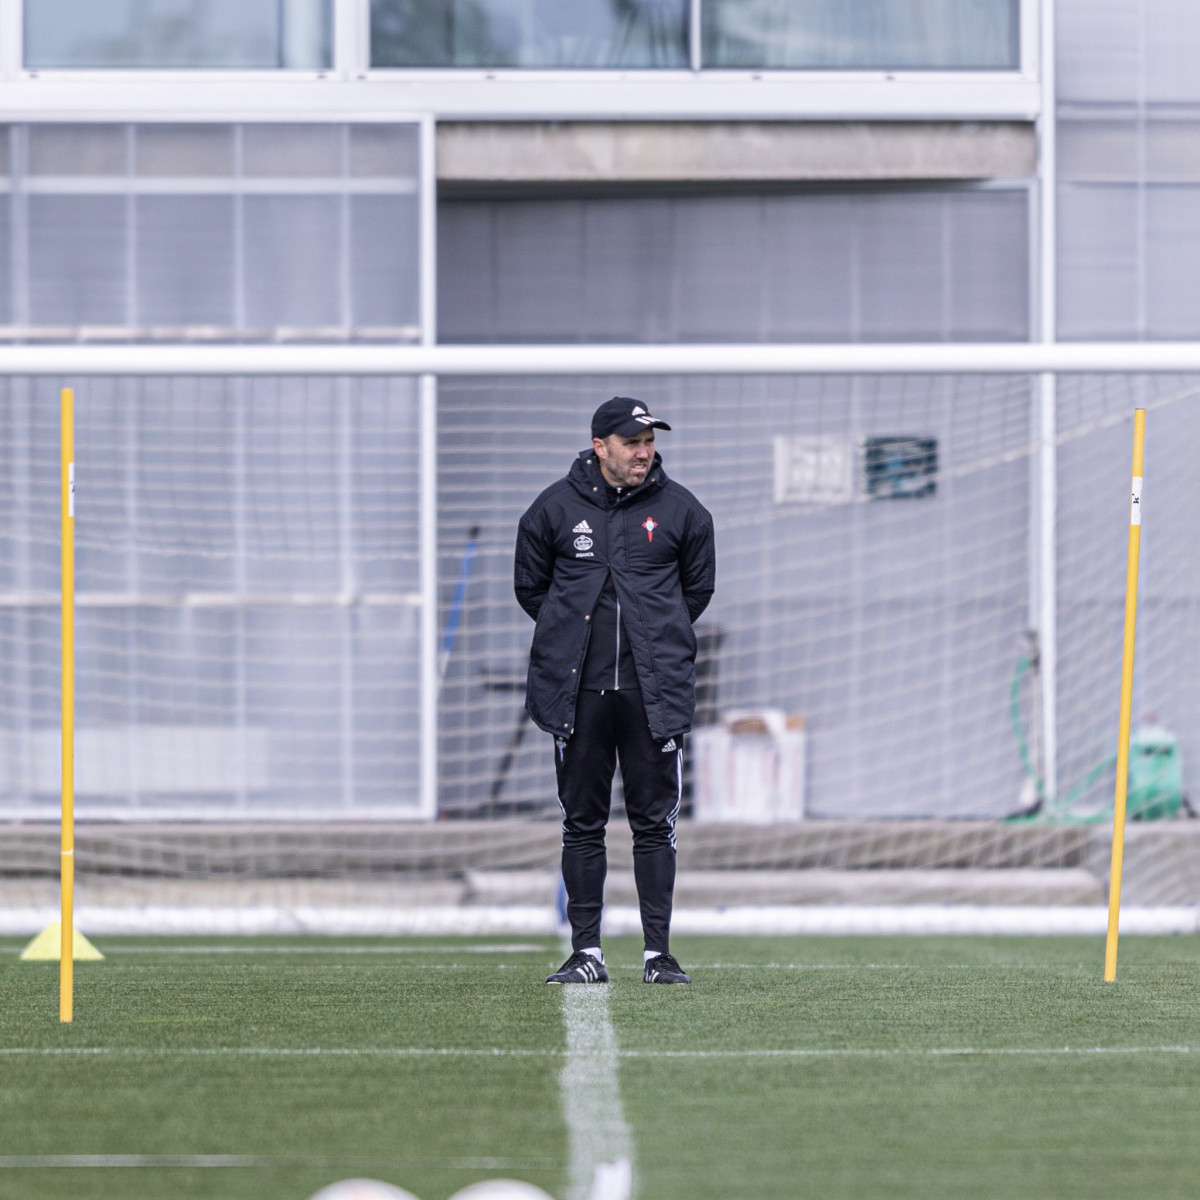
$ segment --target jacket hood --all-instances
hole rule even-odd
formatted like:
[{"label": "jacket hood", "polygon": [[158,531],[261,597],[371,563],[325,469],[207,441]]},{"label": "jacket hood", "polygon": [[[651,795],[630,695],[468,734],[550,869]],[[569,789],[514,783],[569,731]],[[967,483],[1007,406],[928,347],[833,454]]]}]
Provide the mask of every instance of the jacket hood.
[{"label": "jacket hood", "polygon": [[[593,450],[589,448],[581,451],[572,463],[566,478],[581,495],[602,507],[605,507],[603,487],[609,486],[603,475]],[[638,487],[622,492],[622,499],[656,490],[666,484],[667,477],[660,454],[656,451],[645,480]]]}]

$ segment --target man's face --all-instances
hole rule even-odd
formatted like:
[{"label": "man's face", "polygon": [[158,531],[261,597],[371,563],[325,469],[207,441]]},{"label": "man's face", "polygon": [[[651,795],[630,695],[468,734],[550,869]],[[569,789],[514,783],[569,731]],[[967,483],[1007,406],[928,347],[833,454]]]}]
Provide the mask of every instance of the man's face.
[{"label": "man's face", "polygon": [[602,474],[608,483],[619,488],[638,486],[644,481],[653,461],[655,450],[654,428],[650,427],[631,437],[611,435],[604,439],[593,438],[593,447],[599,461]]}]

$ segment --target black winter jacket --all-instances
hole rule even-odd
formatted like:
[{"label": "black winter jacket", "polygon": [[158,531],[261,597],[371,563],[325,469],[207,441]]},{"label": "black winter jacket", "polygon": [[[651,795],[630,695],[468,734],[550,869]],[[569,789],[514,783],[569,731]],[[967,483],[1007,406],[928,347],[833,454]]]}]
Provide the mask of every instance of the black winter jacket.
[{"label": "black winter jacket", "polygon": [[603,476],[591,449],[579,454],[565,477],[544,490],[520,519],[515,552],[514,589],[520,606],[537,621],[530,656],[525,707],[533,721],[545,731],[568,738],[574,729],[576,700],[596,602],[611,573],[652,736],[660,741],[689,731],[694,713],[696,640],[691,627],[708,605],[715,585],[713,518],[689,491],[668,478],[657,453],[645,481],[609,505]]}]

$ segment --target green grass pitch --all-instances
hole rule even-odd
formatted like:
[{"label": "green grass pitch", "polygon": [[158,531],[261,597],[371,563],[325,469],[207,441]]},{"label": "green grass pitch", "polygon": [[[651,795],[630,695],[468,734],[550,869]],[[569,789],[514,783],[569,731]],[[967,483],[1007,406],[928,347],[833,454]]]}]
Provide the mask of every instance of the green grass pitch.
[{"label": "green grass pitch", "polygon": [[[1200,1186],[1200,937],[1122,938],[1117,983],[1102,983],[1103,942],[1093,938],[678,938],[674,950],[696,980],[689,989],[641,984],[639,943],[609,939],[608,1019],[617,1044],[616,1075],[634,1163],[635,1196],[663,1200],[929,1198],[1104,1200],[1134,1196],[1192,1200]],[[541,983],[564,955],[557,939],[94,939],[108,959],[76,967],[75,1023],[58,1024],[56,965],[20,963],[16,938],[0,941],[0,1198],[302,1200],[333,1180],[366,1176],[403,1186],[422,1200],[442,1200],[474,1180],[522,1178],[565,1200],[571,1187],[572,1105],[564,1101],[565,990]]]}]

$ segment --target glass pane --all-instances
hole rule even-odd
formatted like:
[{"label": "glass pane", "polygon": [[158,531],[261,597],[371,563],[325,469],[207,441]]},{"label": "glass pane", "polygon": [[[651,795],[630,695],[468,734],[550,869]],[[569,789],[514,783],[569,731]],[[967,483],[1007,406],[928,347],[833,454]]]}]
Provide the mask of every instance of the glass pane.
[{"label": "glass pane", "polygon": [[1200,230],[1196,218],[1199,189],[1195,185],[1172,186],[1148,186],[1145,196],[1146,214],[1145,219],[1146,333],[1155,338],[1190,339],[1194,337],[1200,312],[1200,298],[1196,288],[1197,270],[1200,265]]},{"label": "glass pane", "polygon": [[702,0],[702,57],[704,66],[758,69],[1002,70],[1019,68],[1019,0],[839,0]]},{"label": "glass pane", "polygon": [[232,197],[215,196],[140,196],[137,202],[137,286],[140,323],[150,325],[209,325],[227,327],[234,325],[234,221]]},{"label": "glass pane", "polygon": [[695,196],[668,198],[445,200],[439,205],[439,337],[444,342],[635,341],[755,341],[1022,340],[1028,336],[1028,203],[1023,189],[948,188],[889,192],[867,188],[766,195]]},{"label": "glass pane", "polygon": [[411,178],[415,187],[419,174],[419,132],[417,126],[407,125],[364,124],[350,126],[349,161],[349,174],[355,178]]},{"label": "glass pane", "polygon": [[336,178],[343,174],[344,127],[340,125],[272,125],[247,125],[243,127],[242,169],[246,177],[317,177]]},{"label": "glass pane", "polygon": [[640,68],[686,67],[688,63],[688,0],[592,0],[588,3],[566,3],[562,0],[371,0],[371,64],[378,67]]},{"label": "glass pane", "polygon": [[245,297],[246,323],[251,327],[291,326],[317,327],[343,324],[339,302],[340,199],[335,196],[247,196],[244,202],[245,244]]},{"label": "glass pane", "polygon": [[29,198],[29,303],[31,323],[46,325],[119,325],[126,321],[127,241],[126,199],[118,196],[88,195],[34,195]]},{"label": "glass pane", "polygon": [[1195,103],[1200,97],[1200,85],[1194,65],[1200,49],[1200,10],[1192,0],[1157,0],[1138,4],[1091,0],[1057,0],[1055,14],[1058,55],[1056,84],[1060,103]]},{"label": "glass pane", "polygon": [[402,336],[417,336],[419,319],[419,209],[416,195],[384,196],[353,196],[350,202],[350,260],[351,318],[356,327],[407,327]]},{"label": "glass pane", "polygon": [[121,125],[73,125],[38,124],[27,127],[28,160],[27,168],[30,175],[70,177],[89,176],[117,176],[126,174],[128,160],[126,127]]},{"label": "glass pane", "polygon": [[234,173],[234,127],[229,125],[162,125],[147,123],[135,127],[135,169],[137,175],[144,177],[226,177]]},{"label": "glass pane", "polygon": [[190,0],[24,0],[25,65],[32,69],[77,68],[132,68],[321,69],[331,66],[331,0],[207,0],[201,4]]},{"label": "glass pane", "polygon": [[1145,337],[1145,320],[1139,309],[1145,291],[1139,286],[1140,266],[1139,230],[1145,218],[1139,218],[1139,189],[1135,186],[1086,186],[1070,185],[1059,188],[1059,238],[1058,331],[1062,340]]},{"label": "glass pane", "polygon": [[12,241],[11,228],[11,208],[9,196],[5,194],[0,194],[0,324],[9,324],[12,320],[12,278],[11,245]]}]

